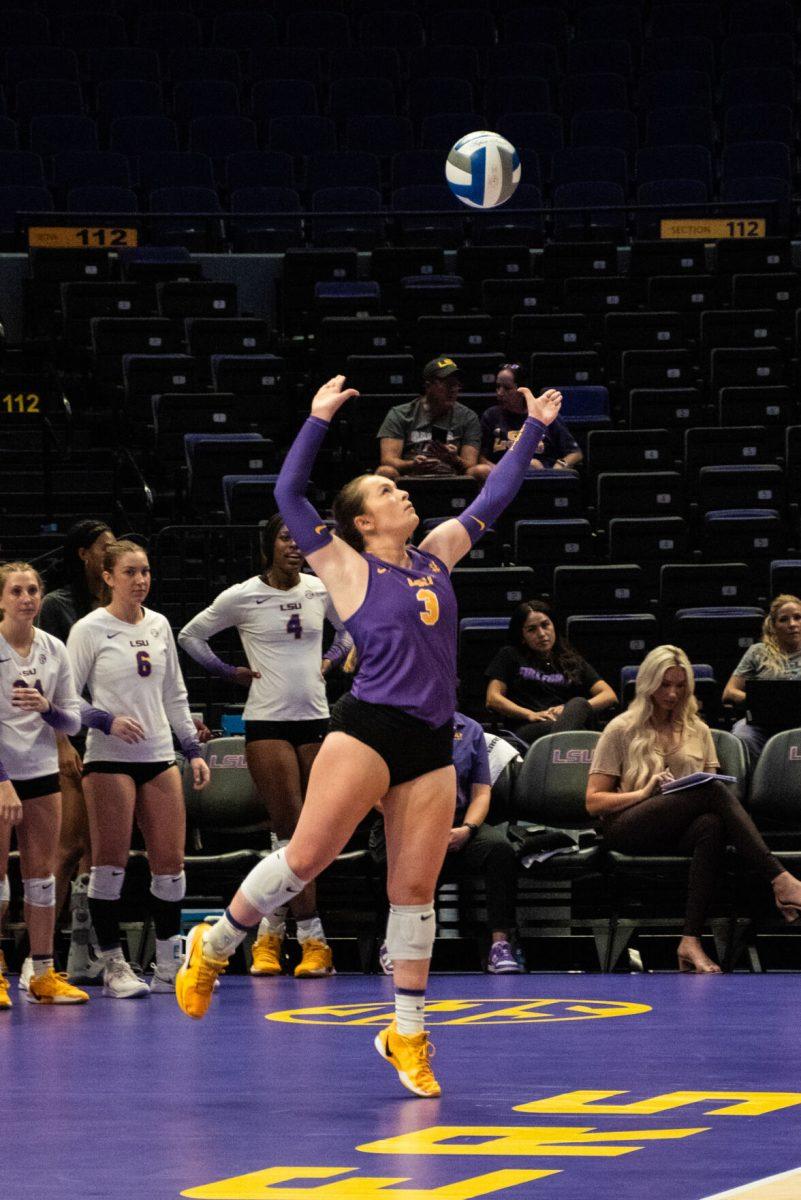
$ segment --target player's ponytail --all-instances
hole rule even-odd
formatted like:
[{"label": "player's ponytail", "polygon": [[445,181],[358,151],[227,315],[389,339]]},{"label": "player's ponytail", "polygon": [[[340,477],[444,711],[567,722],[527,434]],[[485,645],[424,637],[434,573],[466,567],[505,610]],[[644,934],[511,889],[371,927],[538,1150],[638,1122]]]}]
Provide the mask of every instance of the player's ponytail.
[{"label": "player's ponytail", "polygon": [[352,480],[344,486],[336,496],[332,506],[332,511],[336,525],[336,532],[344,541],[360,553],[364,552],[365,546],[363,537],[355,524],[355,518],[364,513],[364,505],[362,493],[362,481],[370,476],[362,475]]}]

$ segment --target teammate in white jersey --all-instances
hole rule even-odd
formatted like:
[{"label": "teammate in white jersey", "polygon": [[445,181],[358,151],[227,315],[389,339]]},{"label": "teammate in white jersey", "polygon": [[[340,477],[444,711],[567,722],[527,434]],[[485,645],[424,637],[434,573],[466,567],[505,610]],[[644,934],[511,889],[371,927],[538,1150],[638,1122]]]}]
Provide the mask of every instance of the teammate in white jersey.
[{"label": "teammate in white jersey", "polygon": [[[170,625],[165,617],[143,606],[152,581],[146,552],[133,542],[119,541],[105,549],[103,577],[112,597],[109,604],[83,617],[72,627],[67,646],[78,690],[88,686],[94,708],[84,710],[90,724],[83,773],[92,844],[89,905],[104,965],[104,993],[117,999],[174,991],[174,977],[181,960],[180,916],[185,887],[184,869],[185,813],[180,774],[174,760],[172,729],[192,769],[195,789],[206,787],[210,773],[200,751]],[[150,989],[125,961],[119,939],[120,896],[129,853],[134,815],[143,834],[151,871],[150,898],[156,936],[156,961]]]},{"label": "teammate in white jersey", "polygon": [[[5,883],[11,830],[16,825],[23,883],[25,921],[28,929],[33,969],[27,992],[28,1001],[41,1004],[73,1004],[87,1001],[89,996],[54,971],[53,950],[56,888],[53,870],[59,841],[61,809],[56,733],[75,734],[80,727],[80,706],[64,644],[33,626],[42,600],[42,580],[28,563],[16,562],[0,566],[0,760],[0,888]],[[10,1007],[7,984],[0,975],[0,1008]]]},{"label": "teammate in white jersey", "polygon": [[[316,576],[300,572],[304,560],[282,517],[276,513],[261,530],[262,573],[228,589],[181,630],[177,639],[182,648],[209,671],[250,688],[244,711],[247,765],[266,804],[273,832],[279,845],[285,845],[295,829],[311,767],[328,728],[328,708],[323,675],[333,662],[343,659],[351,642],[334,611],[325,588]],[[332,955],[316,910],[316,888],[313,881],[288,905],[296,923],[303,956],[294,973],[299,977],[325,976],[333,972]],[[277,975],[282,972],[286,909],[262,920],[253,949],[253,975]],[[230,627],[237,628],[249,665],[237,668],[218,659],[209,645],[210,637]],[[326,617],[339,633],[326,655],[322,656],[323,627]]]}]

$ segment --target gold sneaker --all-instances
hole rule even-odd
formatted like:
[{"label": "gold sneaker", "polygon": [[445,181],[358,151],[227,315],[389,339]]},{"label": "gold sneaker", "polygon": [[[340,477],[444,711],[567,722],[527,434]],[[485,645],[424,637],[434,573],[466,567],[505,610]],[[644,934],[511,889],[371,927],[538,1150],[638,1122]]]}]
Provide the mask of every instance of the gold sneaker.
[{"label": "gold sneaker", "polygon": [[250,968],[250,974],[256,976],[275,976],[283,973],[282,954],[283,939],[279,934],[267,933],[257,938],[254,942],[252,948],[252,964]]},{"label": "gold sneaker", "polygon": [[57,973],[51,967],[45,974],[31,977],[26,994],[26,998],[30,1003],[47,1004],[78,1004],[87,1002],[89,998],[87,993],[69,983],[65,973]]},{"label": "gold sneaker", "polygon": [[308,938],[302,945],[302,957],[300,963],[295,967],[294,974],[297,978],[329,976],[335,973],[331,948],[326,942],[313,938]]},{"label": "gold sneaker", "polygon": [[9,992],[9,984],[4,974],[0,973],[0,1009],[9,1009],[12,1007],[12,1003]]},{"label": "gold sneaker", "polygon": [[185,958],[175,977],[175,994],[179,1006],[186,1015],[196,1019],[202,1018],[208,1010],[218,975],[224,971],[228,964],[227,959],[214,959],[207,956],[203,950],[202,939],[204,935],[211,927],[208,923],[201,923],[192,928],[187,938]]},{"label": "gold sneaker", "polygon": [[402,1084],[409,1090],[418,1096],[428,1098],[438,1098],[441,1094],[441,1089],[429,1065],[429,1058],[433,1056],[436,1048],[429,1042],[427,1032],[407,1036],[398,1033],[394,1019],[389,1026],[379,1031],[374,1041],[374,1046],[381,1056],[397,1069]]}]

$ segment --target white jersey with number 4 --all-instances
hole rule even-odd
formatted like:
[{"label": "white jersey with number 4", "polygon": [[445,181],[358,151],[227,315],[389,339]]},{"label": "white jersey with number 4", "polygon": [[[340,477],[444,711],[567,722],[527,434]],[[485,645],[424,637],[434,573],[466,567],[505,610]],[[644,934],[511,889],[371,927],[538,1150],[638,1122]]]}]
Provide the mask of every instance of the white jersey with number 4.
[{"label": "white jersey with number 4", "polygon": [[243,716],[246,720],[301,721],[328,718],[329,712],[321,669],[324,619],[341,626],[323,584],[315,575],[300,574],[298,585],[288,590],[275,589],[256,576],[223,591],[211,605],[191,620],[178,634],[179,645],[205,666],[204,645],[215,634],[233,626],[238,630],[250,669],[260,673],[261,678],[252,680]]},{"label": "white jersey with number 4", "polygon": [[79,702],[66,650],[62,642],[40,629],[34,627],[31,651],[27,657],[22,659],[0,635],[0,758],[11,780],[29,780],[56,773],[58,769],[56,734],[38,711],[25,711],[12,706],[12,688],[20,686],[35,687],[56,707],[73,717],[73,727],[64,731],[74,734],[80,729]]},{"label": "white jersey with number 4", "polygon": [[76,622],[70,631],[67,646],[78,692],[88,686],[93,706],[116,716],[134,717],[145,729],[145,739],[130,745],[97,729],[89,729],[84,761],[165,762],[175,758],[171,729],[183,746],[196,742],[197,735],[189,710],[186,690],[170,625],[163,615],[143,607],[144,619],[134,624],[120,620],[101,607]]}]

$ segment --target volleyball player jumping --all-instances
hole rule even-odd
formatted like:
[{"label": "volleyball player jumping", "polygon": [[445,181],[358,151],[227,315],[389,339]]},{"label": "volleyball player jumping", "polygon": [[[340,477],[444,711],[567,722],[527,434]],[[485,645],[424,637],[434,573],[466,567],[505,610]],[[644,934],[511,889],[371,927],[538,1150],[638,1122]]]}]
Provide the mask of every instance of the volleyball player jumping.
[{"label": "volleyball player jumping", "polygon": [[523,388],[529,415],[515,444],[492,473],[479,496],[459,517],[440,524],[414,549],[408,540],[420,521],[406,493],[386,478],[366,474],[343,487],[334,503],[338,534],[333,537],[304,494],[315,456],[338,409],[358,392],[344,388],[344,376],[336,376],[316,393],[309,417],[284,461],[275,497],[299,548],[324,583],[357,649],[359,667],[352,691],[334,705],[330,730],[312,768],[305,804],[289,844],[261,861],[247,876],[222,918],[215,925],[199,924],[188,935],[186,959],[176,978],[176,999],[186,1015],[201,1018],[209,1007],[215,980],[249,929],[297,893],[336,857],[365,813],[382,800],[387,840],[389,913],[386,944],[394,962],[395,1018],[375,1039],[376,1050],[398,1070],[402,1084],[419,1096],[437,1097],[441,1090],[431,1070],[424,1021],[425,992],[435,932],[434,889],[447,847],[455,806],[455,775],[452,763],[453,716],[455,712],[457,609],[449,572],[513,499],[523,480],[534,448],[560,410],[561,394],[547,390],[539,399]]}]

